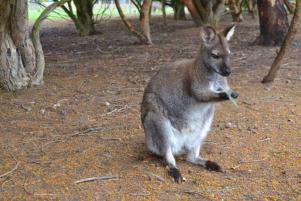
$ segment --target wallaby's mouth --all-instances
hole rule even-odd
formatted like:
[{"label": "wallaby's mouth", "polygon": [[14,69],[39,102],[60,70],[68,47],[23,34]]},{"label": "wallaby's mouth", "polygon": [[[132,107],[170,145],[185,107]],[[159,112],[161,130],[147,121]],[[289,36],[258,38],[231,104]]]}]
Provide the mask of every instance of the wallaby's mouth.
[{"label": "wallaby's mouth", "polygon": [[231,68],[223,68],[218,70],[213,67],[212,66],[205,63],[204,63],[206,68],[209,70],[211,70],[216,73],[222,75],[220,76],[226,77],[230,75],[231,73]]},{"label": "wallaby's mouth", "polygon": [[220,74],[225,77],[229,76],[231,74],[231,70],[229,69],[222,69]]}]

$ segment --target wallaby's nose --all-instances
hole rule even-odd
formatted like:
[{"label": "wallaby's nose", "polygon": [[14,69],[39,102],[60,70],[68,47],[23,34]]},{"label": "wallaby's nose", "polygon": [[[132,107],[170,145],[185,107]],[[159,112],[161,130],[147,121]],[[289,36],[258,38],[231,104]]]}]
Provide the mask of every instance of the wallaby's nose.
[{"label": "wallaby's nose", "polygon": [[227,56],[224,60],[223,66],[222,69],[222,73],[224,77],[225,75],[225,77],[230,75],[231,73],[231,65],[228,57]]},{"label": "wallaby's nose", "polygon": [[231,73],[231,69],[227,67],[228,68],[224,68],[222,72],[223,74],[223,76],[229,76]]}]

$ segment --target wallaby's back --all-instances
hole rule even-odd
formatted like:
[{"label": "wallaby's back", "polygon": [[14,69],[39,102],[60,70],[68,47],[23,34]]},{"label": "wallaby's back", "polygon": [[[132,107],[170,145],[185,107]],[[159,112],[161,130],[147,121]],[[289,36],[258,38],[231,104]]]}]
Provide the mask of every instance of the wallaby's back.
[{"label": "wallaby's back", "polygon": [[195,59],[184,59],[173,63],[167,66],[162,67],[152,78],[145,89],[141,107],[141,119],[143,123],[144,119],[147,112],[152,111],[156,111],[161,112],[165,115],[174,115],[179,116],[187,103],[189,94],[189,89],[190,81],[189,72],[195,62]]}]

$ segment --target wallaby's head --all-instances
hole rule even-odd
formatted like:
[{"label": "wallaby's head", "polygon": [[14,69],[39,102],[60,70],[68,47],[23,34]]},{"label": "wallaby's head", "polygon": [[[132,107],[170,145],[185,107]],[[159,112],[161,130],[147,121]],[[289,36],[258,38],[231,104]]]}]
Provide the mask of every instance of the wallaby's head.
[{"label": "wallaby's head", "polygon": [[200,34],[201,38],[201,51],[200,55],[204,63],[205,67],[214,72],[219,74],[223,76],[229,76],[231,73],[231,67],[229,58],[230,52],[228,41],[230,40],[234,33],[235,25],[232,25],[228,27],[221,31],[217,31],[213,28],[209,26],[203,27],[202,26]]}]

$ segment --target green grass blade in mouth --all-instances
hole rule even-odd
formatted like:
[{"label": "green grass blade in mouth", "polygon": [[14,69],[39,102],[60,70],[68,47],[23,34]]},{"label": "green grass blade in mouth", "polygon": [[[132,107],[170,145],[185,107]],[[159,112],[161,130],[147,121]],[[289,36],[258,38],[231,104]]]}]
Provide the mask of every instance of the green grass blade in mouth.
[{"label": "green grass blade in mouth", "polygon": [[226,91],[226,93],[230,101],[237,107],[238,105],[236,99],[231,96],[232,91],[231,90],[227,90],[229,91]]}]

